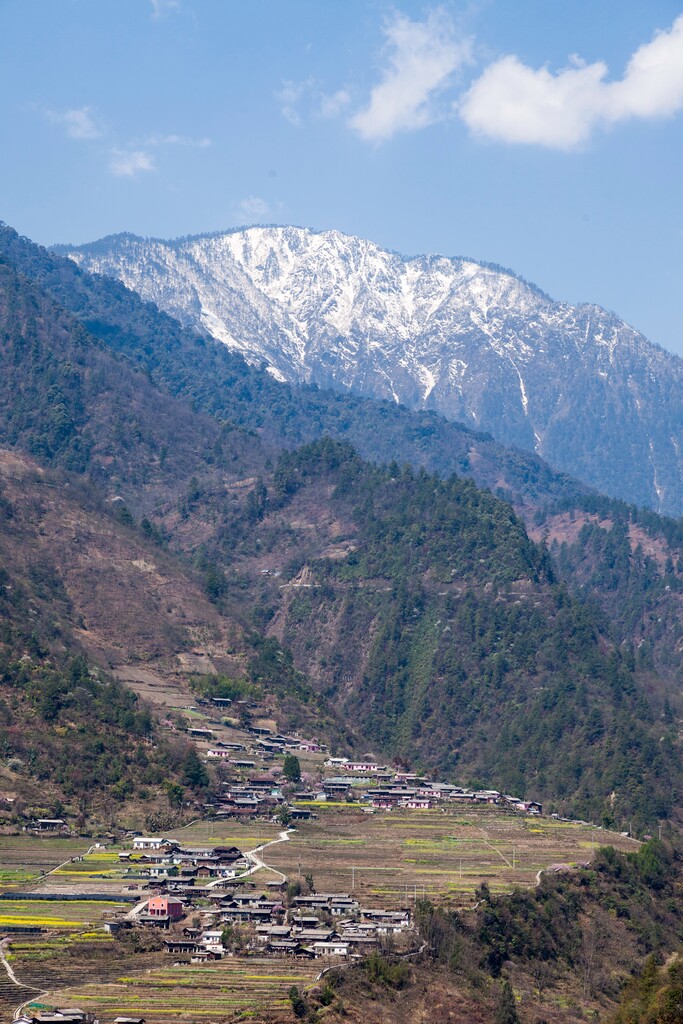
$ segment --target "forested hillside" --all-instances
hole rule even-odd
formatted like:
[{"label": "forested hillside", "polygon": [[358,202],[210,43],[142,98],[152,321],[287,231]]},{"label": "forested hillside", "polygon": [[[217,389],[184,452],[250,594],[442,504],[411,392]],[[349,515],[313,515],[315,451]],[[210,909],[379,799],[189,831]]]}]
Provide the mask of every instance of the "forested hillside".
[{"label": "forested hillside", "polygon": [[[337,746],[359,739],[378,754],[426,769],[437,768],[455,780],[509,789],[612,824],[648,828],[680,806],[681,763],[676,724],[677,695],[643,648],[628,642],[617,617],[573,596],[543,544],[533,543],[511,505],[467,480],[444,473],[451,455],[441,458],[441,474],[409,468],[424,421],[396,408],[286,388],[212,343],[188,333],[114,282],[90,277],[3,228],[4,250],[18,253],[21,272],[7,258],[0,268],[3,377],[0,428],[3,443],[28,451],[48,465],[83,474],[129,532],[126,563],[153,562],[157,574],[182,576],[204,587],[199,617],[233,623],[242,643],[243,667],[272,692],[296,696],[300,715],[324,715],[320,701],[330,700],[337,712],[325,725]],[[521,507],[540,521],[551,507],[575,506],[582,490],[529,457],[507,453],[464,430],[470,468],[517,492]],[[154,599],[163,627],[146,640],[139,634],[146,617],[131,613],[127,636],[135,657],[175,654],[192,635],[169,604]],[[396,458],[371,466],[348,444],[326,438],[292,451],[302,432],[316,435],[337,418]],[[112,656],[105,622],[90,630],[86,616],[97,591],[80,590],[86,632],[99,638],[97,657]],[[438,429],[425,440],[428,463],[452,426],[428,416]],[[285,451],[271,443],[291,415],[293,426]],[[404,456],[399,445],[405,429],[416,443]],[[91,564],[82,566],[82,580],[98,565],[93,551]],[[54,299],[61,294],[81,324]],[[133,555],[139,543],[159,553]]]},{"label": "forested hillside", "polygon": [[662,700],[647,697],[642,662],[632,648],[615,646],[600,629],[600,619],[556,578],[546,550],[530,542],[522,523],[505,503],[457,478],[446,480],[395,465],[380,469],[366,465],[351,449],[328,440],[282,456],[274,474],[262,484],[258,505],[253,500],[214,541],[211,557],[238,570],[225,583],[249,598],[258,616],[292,651],[313,682],[381,749],[427,769],[436,767],[452,776],[542,797],[551,793],[562,808],[622,823],[626,807],[641,822],[663,813],[678,797],[678,783],[669,772],[679,761],[677,730],[662,719]]},{"label": "forested hillside", "polygon": [[629,645],[637,652],[640,663],[651,670],[651,686],[662,687],[666,719],[678,718],[681,711],[678,701],[678,681],[683,671],[683,523],[600,496],[583,496],[566,503],[548,506],[533,517],[533,535],[547,545],[559,576],[568,581],[574,593],[600,612],[603,627],[615,643]]}]

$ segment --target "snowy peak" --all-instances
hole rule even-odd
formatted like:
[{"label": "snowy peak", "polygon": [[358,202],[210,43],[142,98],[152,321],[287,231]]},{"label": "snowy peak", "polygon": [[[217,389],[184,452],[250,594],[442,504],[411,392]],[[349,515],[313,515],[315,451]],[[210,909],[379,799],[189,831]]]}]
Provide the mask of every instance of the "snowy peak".
[{"label": "snowy peak", "polygon": [[360,238],[335,231],[314,232],[298,227],[254,227],[170,242],[117,235],[83,247],[61,249],[87,270],[113,276],[182,321],[239,351],[251,362],[265,362],[277,379],[310,382],[436,409],[448,417],[489,431],[500,440],[537,451],[550,461],[609,493],[677,514],[683,511],[683,486],[679,453],[683,446],[682,361],[660,350],[617,317],[596,306],[559,304],[509,271],[467,259],[430,255],[405,258]]}]

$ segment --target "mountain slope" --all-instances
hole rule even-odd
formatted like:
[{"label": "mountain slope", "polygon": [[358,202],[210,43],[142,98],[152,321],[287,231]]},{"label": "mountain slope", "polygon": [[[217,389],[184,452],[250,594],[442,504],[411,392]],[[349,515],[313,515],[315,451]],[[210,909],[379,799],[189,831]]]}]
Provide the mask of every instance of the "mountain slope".
[{"label": "mountain slope", "polygon": [[447,417],[491,432],[498,440],[537,452],[561,469],[607,493],[675,515],[683,512],[683,362],[653,345],[613,314],[592,305],[573,306],[556,302],[509,271],[465,259],[430,256],[409,259],[390,253],[367,241],[333,231],[318,233],[291,227],[254,228],[169,242],[118,235],[85,246],[59,248],[86,269],[115,277],[179,319],[218,339],[253,361],[265,361],[279,379],[311,382],[440,411]]},{"label": "mountain slope", "polygon": [[[273,445],[291,447],[327,434],[353,442],[364,456],[387,463],[396,458],[447,476],[456,471],[513,500],[539,541],[547,540],[558,559],[556,568],[572,589],[601,608],[603,626],[616,644],[635,643],[642,659],[650,658],[661,684],[676,692],[677,679],[683,668],[683,645],[680,641],[680,587],[666,566],[683,564],[683,542],[674,523],[588,493],[568,477],[553,472],[538,456],[504,448],[490,438],[449,422],[434,412],[410,411],[392,402],[379,402],[307,386],[279,385],[269,374],[253,367],[221,345],[209,344],[113,280],[83,273],[74,263],[38,247],[9,228],[0,228],[0,249],[100,336],[104,351],[117,352],[145,372],[145,383],[191,399],[194,408],[208,411],[214,418],[254,430]],[[166,447],[174,453],[164,466],[167,489],[183,472],[196,474],[204,502],[213,490],[220,506],[221,483],[216,492],[216,470],[222,461],[213,441],[189,431],[185,406],[170,416],[185,425],[177,436],[166,434]],[[246,465],[263,468],[268,452],[256,457],[257,439],[222,430],[232,479],[248,476]],[[215,527],[205,522],[195,531],[189,520],[182,525],[184,545],[209,539]],[[210,465],[191,467],[191,460],[180,458],[183,438],[190,453],[211,446]],[[600,524],[602,538],[609,532],[611,543],[586,547],[587,538],[580,526]],[[619,553],[620,571],[615,575],[614,540],[627,537],[629,550]],[[255,447],[246,463],[239,455],[240,446]],[[139,507],[140,493],[130,499]],[[167,528],[176,531],[172,517]],[[197,416],[197,426],[208,421]],[[157,509],[166,518],[163,503]]]},{"label": "mountain slope", "polygon": [[432,411],[413,412],[390,401],[381,402],[306,385],[292,386],[278,383],[270,374],[248,364],[241,356],[220,344],[212,343],[148,303],[115,280],[81,271],[71,260],[48,251],[0,224],[0,253],[25,276],[37,284],[111,350],[124,356],[159,388],[191,402],[194,408],[258,434],[271,445],[293,447],[327,434],[353,443],[366,458],[390,461],[393,457],[447,475],[454,472],[470,476],[481,486],[505,490],[518,504],[536,506],[541,502],[566,499],[587,490],[575,480],[553,470],[536,455],[504,447],[489,436],[449,421]]},{"label": "mountain slope", "polygon": [[638,670],[631,650],[613,644],[592,609],[573,599],[554,578],[547,552],[528,540],[522,524],[506,504],[459,479],[444,480],[396,466],[371,468],[346,446],[325,440],[282,456],[273,473],[265,476],[255,500],[248,501],[208,548],[212,560],[232,567],[229,586],[259,612],[260,622],[290,650],[315,687],[379,749],[425,769],[437,767],[451,777],[537,795],[552,793],[560,808],[620,823],[626,806],[643,822],[679,801],[678,785],[668,771],[679,764],[678,733],[672,718],[661,720],[662,695],[648,693],[649,677]]},{"label": "mountain slope", "polygon": [[[147,514],[141,532],[124,516],[122,528],[133,530],[126,553],[121,537],[103,559],[88,519],[55,509],[25,535],[7,533],[6,555],[30,564],[58,552],[67,593],[82,593],[72,612],[77,628],[93,635],[107,630],[107,607],[116,612],[127,641],[146,658],[176,658],[192,635],[159,587],[170,572],[173,549],[195,564],[178,577],[203,582],[217,612],[240,625],[244,659],[265,667],[269,688],[284,697],[299,686],[318,690],[308,712],[330,696],[339,714],[335,746],[346,723],[378,750],[449,774],[531,792],[584,812],[647,823],[679,806],[681,769],[676,729],[659,721],[660,697],[652,700],[628,653],[614,647],[594,616],[555,582],[546,551],[532,542],[508,504],[462,479],[445,480],[401,466],[372,467],[347,446],[327,439],[276,459],[257,439],[234,429],[218,431],[218,425],[160,389],[77,323],[36,285],[5,263],[0,279],[5,284],[0,356],[3,366],[0,430],[17,446],[45,441],[44,456],[59,468],[88,431],[93,433],[85,470],[102,496],[113,497],[105,460],[117,469],[116,497],[121,487],[136,516]],[[117,595],[118,582],[144,581],[149,608]],[[174,420],[182,425],[188,462],[173,470]],[[124,397],[117,405],[99,385],[105,366]],[[133,623],[144,631],[146,614],[154,624],[156,641],[123,627],[127,605]],[[180,373],[187,363],[175,363],[160,340],[164,372]],[[167,538],[169,554],[153,551],[153,537]],[[163,441],[170,449],[165,461],[154,453]],[[112,333],[124,338],[128,328],[121,323]],[[218,633],[218,652],[231,642]],[[57,429],[63,420],[74,425],[63,434]],[[252,629],[270,634],[270,647]],[[70,387],[58,384],[65,367]],[[155,411],[149,421],[137,410]]]}]

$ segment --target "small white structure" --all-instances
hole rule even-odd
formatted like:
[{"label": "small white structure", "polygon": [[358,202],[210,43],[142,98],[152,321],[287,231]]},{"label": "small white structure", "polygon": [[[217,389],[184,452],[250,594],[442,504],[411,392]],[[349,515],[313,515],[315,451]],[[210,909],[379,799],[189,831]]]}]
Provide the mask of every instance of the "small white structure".
[{"label": "small white structure", "polygon": [[314,943],[313,948],[316,957],[333,956],[337,956],[344,957],[348,956],[349,947],[347,941],[341,940],[331,940],[327,941],[319,941]]},{"label": "small white structure", "polygon": [[160,837],[135,837],[133,841],[133,847],[134,851],[154,850],[159,850],[165,847],[177,846],[179,843]]}]

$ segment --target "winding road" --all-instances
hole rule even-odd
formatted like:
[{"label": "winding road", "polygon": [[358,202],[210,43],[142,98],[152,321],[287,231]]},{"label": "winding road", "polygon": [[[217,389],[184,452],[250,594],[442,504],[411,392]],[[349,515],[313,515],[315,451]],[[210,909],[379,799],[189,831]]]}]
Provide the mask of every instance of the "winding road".
[{"label": "winding road", "polygon": [[[251,862],[251,866],[241,874],[234,877],[238,879],[245,878],[253,874],[257,871],[263,869],[271,872],[278,876],[283,882],[287,881],[287,876],[282,872],[266,864],[260,855],[264,850],[273,845],[284,842],[289,841],[291,829],[287,829],[279,833],[278,838],[262,844],[244,854],[248,862]],[[226,880],[221,877],[207,884],[207,888],[212,888],[220,885]]]}]

